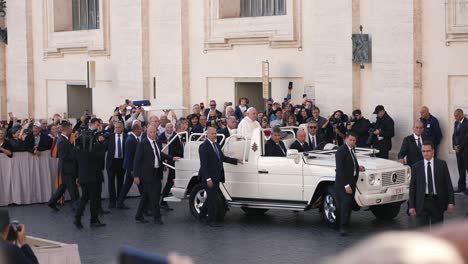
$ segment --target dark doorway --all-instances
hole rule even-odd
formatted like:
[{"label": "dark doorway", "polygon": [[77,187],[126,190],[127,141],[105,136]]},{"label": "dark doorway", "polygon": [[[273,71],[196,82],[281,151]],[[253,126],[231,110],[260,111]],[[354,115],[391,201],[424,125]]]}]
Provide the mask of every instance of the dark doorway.
[{"label": "dark doorway", "polygon": [[233,103],[236,105],[239,103],[239,98],[246,97],[249,99],[249,106],[252,106],[256,108],[258,112],[263,112],[265,109],[265,104],[263,99],[262,84],[261,82],[236,82],[235,85],[236,88],[235,91],[236,102]]},{"label": "dark doorway", "polygon": [[72,118],[80,118],[84,112],[92,113],[92,89],[86,88],[86,85],[68,85],[67,88],[68,115]]}]

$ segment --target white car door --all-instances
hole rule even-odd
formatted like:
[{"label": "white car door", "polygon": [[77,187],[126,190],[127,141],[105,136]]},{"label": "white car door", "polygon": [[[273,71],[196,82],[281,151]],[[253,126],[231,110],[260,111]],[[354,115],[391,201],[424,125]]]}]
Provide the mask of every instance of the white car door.
[{"label": "white car door", "polygon": [[263,157],[259,157],[258,166],[258,173],[259,191],[260,199],[297,201],[303,201],[303,162],[301,159],[297,164],[295,159],[289,159],[285,157]]}]

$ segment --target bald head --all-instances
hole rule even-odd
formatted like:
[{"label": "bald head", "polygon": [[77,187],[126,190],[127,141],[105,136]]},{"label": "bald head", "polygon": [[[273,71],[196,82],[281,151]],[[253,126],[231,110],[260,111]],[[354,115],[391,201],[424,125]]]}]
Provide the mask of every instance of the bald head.
[{"label": "bald head", "polygon": [[207,131],[206,134],[207,132],[207,137],[210,141],[215,142],[217,137],[217,133],[215,128],[213,127],[208,127]]},{"label": "bald head", "polygon": [[414,134],[418,136],[419,137],[423,133],[424,129],[424,125],[421,121],[417,120],[419,121],[415,121],[413,128],[413,130]]},{"label": "bald head", "polygon": [[430,116],[429,108],[426,106],[422,106],[420,110],[420,114],[421,118],[428,119]]},{"label": "bald head", "polygon": [[297,135],[296,134],[297,139],[300,143],[304,143],[306,138],[306,133],[303,129],[299,129],[301,130],[298,130]]},{"label": "bald head", "polygon": [[152,125],[151,125],[147,128],[147,132],[146,130],[148,138],[152,139],[150,140],[155,140],[156,138],[156,127]]}]

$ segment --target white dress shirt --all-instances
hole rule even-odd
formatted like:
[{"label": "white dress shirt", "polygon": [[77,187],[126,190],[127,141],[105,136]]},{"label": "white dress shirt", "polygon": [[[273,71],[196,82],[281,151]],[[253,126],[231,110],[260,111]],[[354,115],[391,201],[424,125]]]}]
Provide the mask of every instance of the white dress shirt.
[{"label": "white dress shirt", "polygon": [[427,194],[429,194],[428,181],[427,169],[428,163],[429,161],[431,164],[432,177],[433,189],[433,194],[436,195],[438,195],[437,194],[435,186],[434,163],[434,159],[432,158],[433,159],[429,160],[424,159],[424,170],[426,183],[425,192]]},{"label": "white dress shirt", "polygon": [[[158,153],[160,157],[160,151],[158,145],[157,147],[157,143],[155,144],[156,143],[152,143],[157,141],[155,140],[153,140],[148,137],[148,139],[153,150],[155,158],[154,168],[159,168],[159,164],[158,155]],[[156,148],[155,146],[156,145]]]},{"label": "white dress shirt", "polygon": [[62,133],[61,135],[67,139],[68,142],[69,139],[67,135],[66,137],[66,135]]},{"label": "white dress shirt", "polygon": [[115,149],[114,158],[117,159],[122,158],[118,156],[118,139],[120,135],[120,144],[122,153],[121,154],[123,158],[123,143],[124,145],[123,138],[123,133],[119,134],[115,134]]},{"label": "white dress shirt", "polygon": [[422,141],[422,137],[420,136],[415,135],[417,134],[413,134],[417,147],[418,145],[418,141],[419,139],[422,147],[423,142]]},{"label": "white dress shirt", "polygon": [[247,138],[247,139],[251,139],[252,135],[254,129],[259,128],[260,130],[261,126],[260,123],[258,121],[254,120],[252,120],[248,117],[244,118],[243,118],[241,122],[239,124],[237,129],[239,134],[240,134]]}]

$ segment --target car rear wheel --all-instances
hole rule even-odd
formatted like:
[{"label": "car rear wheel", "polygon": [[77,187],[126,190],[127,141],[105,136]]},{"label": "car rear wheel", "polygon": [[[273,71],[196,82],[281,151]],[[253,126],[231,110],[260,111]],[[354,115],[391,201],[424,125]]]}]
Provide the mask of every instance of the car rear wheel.
[{"label": "car rear wheel", "polygon": [[339,219],[339,208],[337,204],[337,196],[333,186],[328,186],[325,190],[322,197],[322,206],[321,210],[324,221],[326,225],[333,228],[337,228],[338,227]]},{"label": "car rear wheel", "polygon": [[372,212],[376,217],[377,218],[383,220],[389,220],[393,219],[398,215],[400,211],[401,203],[393,203],[389,204],[386,204],[378,206],[374,206],[370,208]]},{"label": "car rear wheel", "polygon": [[245,207],[241,207],[241,208],[244,212],[245,214],[250,215],[261,215],[265,214],[268,210],[269,209],[252,208]]},{"label": "car rear wheel", "polygon": [[[190,194],[189,199],[189,208],[192,215],[193,216],[197,219],[199,218],[200,212],[203,206],[206,202],[208,195],[205,189],[205,185],[201,184],[196,184],[193,188]],[[223,199],[222,193],[219,193],[218,198],[218,217],[217,217],[219,221],[223,220],[226,213],[226,206],[224,198]]]}]

